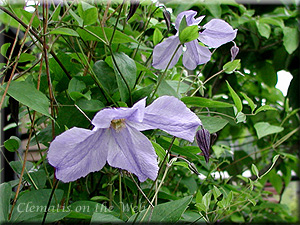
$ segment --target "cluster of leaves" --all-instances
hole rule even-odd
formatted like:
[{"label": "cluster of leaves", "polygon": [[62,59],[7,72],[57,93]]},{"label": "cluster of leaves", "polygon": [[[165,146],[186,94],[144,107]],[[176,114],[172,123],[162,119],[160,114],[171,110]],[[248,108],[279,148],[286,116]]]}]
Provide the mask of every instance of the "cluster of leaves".
[{"label": "cluster of leaves", "polygon": [[[27,129],[30,145],[38,145],[41,158],[38,162],[13,161],[8,163],[20,178],[0,185],[0,217],[2,221],[21,222],[43,221],[52,222],[60,220],[94,222],[151,221],[155,222],[198,221],[214,222],[221,221],[246,222],[277,221],[285,222],[297,220],[289,212],[287,206],[267,201],[268,192],[264,190],[265,183],[270,182],[280,196],[291,180],[291,171],[298,173],[299,158],[297,154],[299,134],[299,102],[297,98],[299,69],[297,64],[298,36],[297,19],[298,13],[295,5],[271,5],[263,6],[237,4],[233,1],[222,4],[218,2],[211,3],[202,2],[182,4],[171,1],[164,4],[173,10],[170,21],[175,22],[175,15],[185,10],[192,9],[206,16],[202,24],[213,18],[221,18],[239,30],[235,41],[240,50],[236,60],[230,61],[231,42],[215,50],[211,62],[197,67],[196,71],[188,71],[182,67],[181,60],[163,76],[163,71],[154,70],[151,66],[153,47],[173,32],[165,7],[148,1],[134,2],[113,2],[93,3],[75,1],[61,4],[38,5],[34,13],[26,11],[23,4],[1,6],[0,21],[5,25],[4,32],[12,26],[25,33],[18,54],[11,55],[15,47],[14,42],[1,45],[1,54],[7,59],[7,63],[1,65],[4,84],[0,88],[1,106],[6,107],[10,97],[20,102],[19,118],[28,117],[20,124]],[[162,171],[158,179],[159,187],[155,193],[152,180],[138,184],[125,173],[106,165],[101,171],[71,183],[53,185],[54,170],[47,162],[46,156],[47,148],[55,136],[74,126],[90,128],[89,118],[104,107],[129,107],[146,96],[148,103],[156,96],[171,95],[179,98],[199,116],[205,129],[212,133],[218,133],[218,138],[212,147],[210,159],[207,164],[196,143],[191,144],[174,138],[161,131],[144,132],[151,140],[161,163]],[[287,98],[275,87],[279,70],[289,71],[294,76]],[[16,151],[21,144],[18,138],[12,137],[3,144],[8,151]],[[150,214],[144,193],[150,200],[155,198],[155,205]],[[241,175],[249,169],[253,175],[248,179]],[[197,171],[205,177],[198,176],[190,171]],[[181,36],[181,40],[189,37],[188,33]],[[222,178],[225,171],[229,178]],[[165,158],[171,161],[165,166]],[[11,190],[18,186],[16,193]],[[49,203],[50,196],[54,197]]]}]

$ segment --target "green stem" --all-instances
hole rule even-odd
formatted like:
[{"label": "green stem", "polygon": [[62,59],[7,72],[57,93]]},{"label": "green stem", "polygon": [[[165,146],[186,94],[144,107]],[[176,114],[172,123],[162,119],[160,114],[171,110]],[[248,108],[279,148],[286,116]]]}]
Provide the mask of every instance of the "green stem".
[{"label": "green stem", "polygon": [[111,38],[109,42],[109,45],[111,45],[114,37],[118,22],[119,22],[120,17],[122,9],[124,4],[124,0],[123,1],[120,7],[118,17],[117,15],[117,19],[115,25],[113,29],[113,32]]},{"label": "green stem", "polygon": [[52,198],[54,194],[54,192],[58,185],[59,180],[56,179],[55,184],[53,186],[48,202],[44,215],[42,223],[42,225],[46,224],[45,223],[45,222],[47,215],[51,202]]},{"label": "green stem", "polygon": [[122,176],[121,178],[121,173],[119,173],[119,195],[120,209],[120,218],[122,221],[123,217],[123,209],[122,194],[122,185],[121,180]]},{"label": "green stem", "polygon": [[168,64],[162,75],[157,79],[159,79],[157,83],[157,85],[149,101],[151,102],[153,99],[164,77],[165,76],[169,66],[176,54],[181,45],[182,44],[179,44],[173,54],[169,62],[168,63]]},{"label": "green stem", "polygon": [[70,182],[69,185],[66,199],[65,203],[65,207],[67,208],[69,200],[71,190],[71,186],[72,182]]}]

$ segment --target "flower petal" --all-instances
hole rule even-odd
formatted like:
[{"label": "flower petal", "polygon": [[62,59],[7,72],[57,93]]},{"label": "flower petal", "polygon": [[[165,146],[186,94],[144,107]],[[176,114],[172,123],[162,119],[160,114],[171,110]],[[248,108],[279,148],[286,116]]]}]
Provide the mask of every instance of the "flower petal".
[{"label": "flower petal", "polygon": [[179,31],[179,27],[182,19],[185,15],[186,17],[187,26],[197,25],[202,21],[205,16],[201,16],[196,19],[193,18],[197,15],[197,12],[192,10],[187,10],[189,11],[184,11],[178,14],[178,15],[175,22],[175,27],[177,31]]},{"label": "flower petal", "polygon": [[217,48],[222,45],[235,39],[237,33],[237,29],[234,30],[228,23],[220,19],[213,19],[208,22],[208,23],[204,25],[205,30],[203,32],[199,33],[199,38],[201,42],[210,47]]},{"label": "flower petal", "polygon": [[107,137],[109,136],[106,130],[100,129],[95,131],[79,128],[74,127],[58,136],[55,139],[50,145],[47,157],[49,162],[52,166],[56,168],[56,177],[63,182],[68,182],[73,181],[85,176],[91,172],[98,171],[102,169],[106,162],[107,154]]},{"label": "flower petal", "polygon": [[160,129],[170,134],[187,140],[193,142],[195,135],[196,130],[198,126],[202,124],[200,120],[195,113],[194,113],[182,102],[178,99],[172,96],[162,96],[157,99],[145,109],[145,113],[143,123],[144,126],[136,127],[140,130],[156,129]]},{"label": "flower petal", "polygon": [[190,70],[194,70],[197,66],[198,65],[203,64],[209,61],[211,57],[211,53],[208,48],[203,46],[199,45],[197,40],[196,40],[186,43],[185,44],[187,49],[183,54],[183,64],[186,68]]},{"label": "flower petal", "polygon": [[157,69],[166,69],[173,55],[175,55],[174,56],[168,68],[169,69],[173,67],[178,61],[182,53],[182,46],[179,47],[176,53],[175,52],[177,48],[180,44],[180,41],[178,36],[171,36],[163,41],[163,42],[155,46],[153,52],[153,61],[152,66]]},{"label": "flower petal", "polygon": [[155,180],[157,176],[158,171],[158,167],[157,156],[153,147],[151,143],[146,136],[134,128],[127,124],[126,128],[125,128],[118,132],[113,129],[110,129],[112,135],[109,140],[108,149],[108,154],[107,161],[110,166],[120,168],[128,171],[135,174],[142,183],[148,178]]},{"label": "flower petal", "polygon": [[107,108],[100,111],[95,115],[92,121],[92,124],[97,128],[109,128],[112,120],[117,119],[126,119],[130,121],[137,122],[141,122],[143,119],[146,99],[144,98],[137,102],[130,108],[121,107],[119,108]]}]

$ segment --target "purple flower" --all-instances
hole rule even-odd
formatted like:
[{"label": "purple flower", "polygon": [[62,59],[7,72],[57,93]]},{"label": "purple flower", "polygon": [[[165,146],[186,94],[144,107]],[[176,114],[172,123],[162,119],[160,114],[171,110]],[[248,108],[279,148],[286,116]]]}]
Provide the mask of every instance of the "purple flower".
[{"label": "purple flower", "polygon": [[148,178],[155,180],[158,170],[157,156],[151,142],[140,131],[151,129],[160,129],[170,134],[187,140],[193,142],[197,127],[202,124],[198,117],[186,107],[184,103],[172,96],[162,96],[157,99],[150,105],[145,108],[145,99],[140,100],[130,108],[107,108],[100,111],[96,114],[92,121],[95,129],[91,130],[74,127],[57,136],[50,145],[47,158],[50,164],[56,168],[56,178],[64,182],[68,182],[73,181],[85,176],[91,172],[100,171],[107,162],[110,166],[126,170],[136,175],[142,183]]},{"label": "purple flower", "polygon": [[[180,13],[177,17],[175,23],[175,28],[177,31],[176,35],[168,38],[163,42],[155,46],[153,52],[153,61],[152,66],[157,69],[161,69],[172,68],[178,61],[182,53],[183,51],[183,65],[190,70],[196,69],[197,65],[203,64],[209,61],[211,57],[211,52],[209,51],[208,47],[217,48],[218,47],[226,43],[232,41],[236,37],[237,29],[234,30],[229,24],[222,20],[218,19],[213,19],[203,26],[203,31],[199,33],[199,40],[203,43],[209,47],[199,45],[198,41],[194,40],[187,43],[185,43],[186,51],[184,51],[179,39],[179,28],[181,21],[185,15],[187,26],[197,25],[203,20],[204,16],[195,19],[197,12],[192,10],[188,10]],[[173,54],[174,56],[172,60]]]}]

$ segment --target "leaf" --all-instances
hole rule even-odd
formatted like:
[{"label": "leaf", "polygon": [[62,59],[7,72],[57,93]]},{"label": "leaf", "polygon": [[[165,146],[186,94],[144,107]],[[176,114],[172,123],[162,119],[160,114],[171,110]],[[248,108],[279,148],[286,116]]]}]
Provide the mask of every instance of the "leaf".
[{"label": "leaf", "polygon": [[177,98],[180,98],[180,94],[178,94],[172,86],[167,82],[163,79],[160,84],[157,91],[158,96],[162,96],[166,95],[173,96]]},{"label": "leaf", "polygon": [[[80,28],[79,28],[76,30],[77,32],[84,41],[101,41],[105,40],[105,36],[104,36],[102,28],[98,26],[87,26],[89,27],[85,27],[86,31]],[[114,38],[113,39],[112,43],[122,43],[137,42],[136,40],[126,34],[119,31],[120,30],[115,30]],[[112,28],[104,27],[103,29],[108,40],[110,40],[113,33],[114,32]]]},{"label": "leaf", "polygon": [[284,28],[284,23],[282,19],[269,17],[263,17],[265,18],[261,18],[260,17],[259,22],[262,23],[273,25],[278,26],[282,28]]},{"label": "leaf", "polygon": [[10,206],[10,201],[12,192],[12,188],[10,184],[6,183],[2,183],[1,185],[0,183],[0,224],[3,224],[8,221],[9,212]]},{"label": "leaf", "polygon": [[166,153],[165,149],[158,144],[158,143],[151,141],[152,144],[154,148],[156,153],[161,161],[165,158],[166,154]]},{"label": "leaf", "polygon": [[51,21],[58,21],[61,9],[61,4],[58,4],[53,13],[52,14]]},{"label": "leaf", "polygon": [[90,99],[90,100],[82,98],[76,101],[76,105],[78,105],[78,107],[84,111],[93,112],[97,112],[105,107],[105,106],[101,101],[94,99]]},{"label": "leaf", "polygon": [[271,125],[267,122],[259,122],[254,125],[254,127],[257,133],[258,139],[259,139],[266,136],[271,134],[278,133],[284,130],[284,128],[282,127]]},{"label": "leaf", "polygon": [[28,53],[22,53],[20,56],[18,61],[19,63],[22,62],[32,61],[36,59],[35,56],[32,55]]},{"label": "leaf", "polygon": [[205,116],[200,115],[199,117],[205,129],[207,129],[210,133],[214,133],[224,128],[228,123],[228,121],[219,117]]},{"label": "leaf", "polygon": [[132,93],[133,102],[136,102],[141,99],[150,95],[153,90],[154,84],[151,84],[147,86],[140,89],[136,90]]},{"label": "leaf", "polygon": [[80,27],[84,26],[83,25],[83,19],[82,19],[70,9],[69,8],[69,12],[71,15],[73,17]]},{"label": "leaf", "polygon": [[1,49],[2,50],[0,50],[2,55],[5,57],[6,57],[6,55],[7,51],[11,44],[12,43],[4,43],[6,44],[2,44]]},{"label": "leaf", "polygon": [[98,60],[100,61],[96,61],[93,66],[93,70],[96,75],[96,76],[105,89],[111,94],[115,92],[115,91],[118,87],[115,73],[113,69],[104,61],[102,60]]},{"label": "leaf", "polygon": [[184,97],[180,99],[187,105],[190,105],[200,107],[218,108],[222,108],[231,107],[234,105],[224,102],[222,102],[209,99],[201,97]]},{"label": "leaf", "polygon": [[194,26],[189,26],[185,28],[181,31],[179,33],[179,39],[181,43],[182,44],[192,41],[198,38],[199,37],[198,26],[196,25],[192,25]]},{"label": "leaf", "polygon": [[162,40],[163,36],[160,30],[156,28],[155,29],[153,35],[153,41],[154,47],[156,45]]},{"label": "leaf", "polygon": [[212,192],[210,191],[208,192],[203,196],[202,201],[202,202],[205,207],[205,211],[208,212],[211,200]]},{"label": "leaf", "polygon": [[259,20],[257,22],[256,20],[256,25],[261,36],[266,37],[264,38],[268,39],[271,33],[271,28],[268,24],[264,23]]},{"label": "leaf", "polygon": [[79,80],[75,78],[72,78],[70,82],[69,81],[68,89],[69,93],[74,92],[82,92],[86,87],[85,83],[84,82]]},{"label": "leaf", "polygon": [[[24,193],[19,197],[15,206],[15,210],[13,210],[11,222],[15,223],[24,221],[28,222],[30,220],[36,222],[42,222],[43,217],[49,200],[50,195],[52,191],[51,189],[41,189],[29,191]],[[57,211],[60,202],[63,196],[63,190],[57,189],[55,192],[50,204],[51,209]],[[61,219],[66,216],[70,212],[62,212],[52,215],[47,215],[47,223],[57,221]]]},{"label": "leaf", "polygon": [[[9,163],[10,167],[18,174],[21,174],[22,169],[23,165],[24,164],[20,161],[12,161],[10,162]],[[30,168],[33,168],[34,165],[32,165],[34,164],[28,161],[26,161],[25,165],[25,169],[28,171],[32,169]]]},{"label": "leaf", "polygon": [[26,82],[22,81],[12,81],[8,89],[8,94],[15,99],[21,103],[36,111],[41,113],[51,118],[50,114],[49,113],[49,101],[47,97],[41,92],[38,90],[32,85]]},{"label": "leaf", "polygon": [[110,225],[112,223],[118,223],[118,224],[123,222],[125,223],[124,221],[111,214],[106,213],[102,213],[96,212],[92,215],[92,218],[90,222],[91,224],[96,223],[108,223],[109,221]]},{"label": "leaf", "polygon": [[260,77],[264,83],[270,87],[274,87],[276,85],[277,81],[277,74],[272,64],[268,62],[263,62],[259,64],[258,63],[257,74]]},{"label": "leaf", "polygon": [[252,100],[252,99],[249,98],[245,93],[241,92],[240,93],[248,103],[249,107],[250,105],[251,110],[252,114],[253,112],[257,106]]},{"label": "leaf", "polygon": [[260,107],[255,111],[255,114],[257,114],[262,111],[273,110],[277,111],[277,109],[268,105],[264,105]]},{"label": "leaf", "polygon": [[229,81],[226,81],[227,85],[228,88],[233,99],[235,105],[239,113],[240,112],[241,112],[243,108],[243,106],[241,100],[237,94],[232,88],[228,82]]},{"label": "leaf", "polygon": [[55,29],[50,31],[50,34],[57,34],[71,36],[79,37],[79,35],[75,30],[68,28],[57,28]]},{"label": "leaf", "polygon": [[[152,215],[150,221],[150,222],[161,223],[174,223],[178,221],[192,200],[193,196],[188,196],[181,199],[164,203],[158,205],[153,208]],[[145,210],[141,211],[136,221],[140,221],[141,219],[144,215],[146,211],[146,208]],[[135,214],[129,218],[127,222],[132,222],[135,220],[136,216]],[[149,221],[150,212],[150,210],[144,219],[144,221]]]},{"label": "leaf", "polygon": [[251,169],[252,173],[258,178],[259,178],[259,172],[255,164],[252,164]]},{"label": "leaf", "polygon": [[[28,173],[24,173],[24,179],[28,182],[29,182],[33,187],[35,183],[35,185],[40,189],[44,188],[44,187],[46,183],[46,178],[47,176],[44,170],[40,170],[32,172],[31,172],[27,174]],[[29,177],[30,175],[31,179]],[[34,182],[34,184],[32,183]]]},{"label": "leaf", "polygon": [[15,136],[11,136],[9,139],[4,142],[4,146],[8,151],[13,152],[17,151],[19,148],[21,144],[21,140],[17,137]]},{"label": "leaf", "polygon": [[122,102],[126,102],[129,98],[129,90],[127,89],[131,89],[134,87],[136,79],[136,75],[137,71],[135,61],[128,56],[124,53],[123,52],[121,53],[114,53],[115,62],[113,65],[117,80],[118,87],[120,92]]},{"label": "leaf", "polygon": [[236,119],[236,123],[240,123],[246,121],[246,115],[244,113],[240,112],[238,112],[235,119]]},{"label": "leaf", "polygon": [[297,48],[299,44],[299,37],[298,28],[283,27],[283,44],[286,50],[289,54],[292,54]]},{"label": "leaf", "polygon": [[233,73],[236,69],[240,69],[241,63],[240,64],[240,59],[236,59],[236,60],[231,61],[227,63],[223,66],[223,69],[225,73],[229,74]]},{"label": "leaf", "polygon": [[81,1],[79,5],[78,6],[78,12],[80,16],[83,20],[84,21],[84,25],[88,25],[96,23],[98,18],[98,12],[96,7],[89,4],[87,2]]}]

